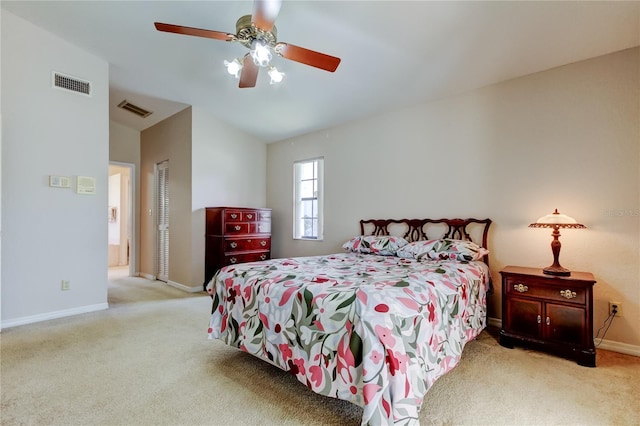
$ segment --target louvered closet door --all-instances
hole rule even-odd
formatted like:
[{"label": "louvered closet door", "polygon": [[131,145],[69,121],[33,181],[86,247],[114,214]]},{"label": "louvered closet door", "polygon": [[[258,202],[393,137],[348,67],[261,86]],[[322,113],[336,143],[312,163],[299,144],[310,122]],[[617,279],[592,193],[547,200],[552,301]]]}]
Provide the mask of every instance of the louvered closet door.
[{"label": "louvered closet door", "polygon": [[156,193],[157,209],[157,242],[156,253],[157,279],[165,282],[168,280],[169,266],[169,195],[168,187],[169,177],[169,162],[165,161],[157,165]]}]

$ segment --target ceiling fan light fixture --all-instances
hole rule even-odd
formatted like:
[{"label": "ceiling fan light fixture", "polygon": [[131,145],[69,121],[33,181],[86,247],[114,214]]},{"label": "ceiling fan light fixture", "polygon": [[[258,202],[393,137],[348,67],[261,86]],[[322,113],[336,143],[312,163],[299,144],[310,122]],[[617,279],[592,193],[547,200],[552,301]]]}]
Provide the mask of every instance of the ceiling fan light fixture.
[{"label": "ceiling fan light fixture", "polygon": [[252,45],[252,49],[250,50],[250,54],[254,62],[257,66],[264,67],[268,66],[272,58],[272,54],[270,49],[267,43],[260,39],[256,39]]},{"label": "ceiling fan light fixture", "polygon": [[255,87],[260,68],[267,68],[272,84],[282,82],[284,74],[275,69],[270,63],[274,55],[296,62],[330,72],[335,72],[340,62],[340,58],[288,43],[278,42],[275,21],[279,13],[282,0],[254,0],[254,13],[241,16],[236,22],[236,34],[218,31],[157,22],[153,23],[157,31],[200,37],[228,42],[239,43],[250,51],[241,58],[230,61],[224,61],[227,72],[240,80],[238,88],[248,88]]},{"label": "ceiling fan light fixture", "polygon": [[276,67],[270,66],[268,72],[269,77],[270,75],[270,84],[275,84],[280,83],[283,79],[284,75],[285,74],[279,71],[278,71]]},{"label": "ceiling fan light fixture", "polygon": [[234,76],[235,78],[239,78],[240,74],[241,71],[243,66],[241,61],[237,58],[236,58],[230,62],[226,60],[224,61],[224,65],[225,65],[229,74]]}]

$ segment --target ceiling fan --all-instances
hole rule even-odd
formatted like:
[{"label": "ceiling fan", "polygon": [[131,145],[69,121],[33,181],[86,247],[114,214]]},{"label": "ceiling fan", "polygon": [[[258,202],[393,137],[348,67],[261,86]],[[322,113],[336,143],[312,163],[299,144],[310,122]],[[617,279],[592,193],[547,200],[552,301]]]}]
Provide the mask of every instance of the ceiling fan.
[{"label": "ceiling fan", "polygon": [[232,62],[225,61],[229,72],[239,77],[239,88],[255,87],[260,67],[268,67],[272,82],[277,81],[282,78],[282,74],[270,65],[273,52],[284,58],[331,72],[335,71],[342,59],[287,43],[277,41],[277,31],[274,23],[280,11],[282,0],[255,0],[253,14],[240,17],[236,24],[236,34],[217,31],[156,22],[154,27],[159,31],[214,39],[230,42],[238,42],[251,50],[241,60],[237,59]]}]

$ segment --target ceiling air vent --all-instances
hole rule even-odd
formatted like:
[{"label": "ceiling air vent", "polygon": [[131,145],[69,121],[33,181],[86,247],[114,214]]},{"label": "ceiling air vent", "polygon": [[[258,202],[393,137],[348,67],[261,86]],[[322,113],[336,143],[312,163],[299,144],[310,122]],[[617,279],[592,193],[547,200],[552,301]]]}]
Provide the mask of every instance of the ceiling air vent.
[{"label": "ceiling air vent", "polygon": [[70,91],[89,96],[91,95],[91,82],[83,80],[67,75],[57,72],[53,72],[53,87],[62,89]]},{"label": "ceiling air vent", "polygon": [[118,106],[118,107],[133,113],[143,118],[144,118],[148,116],[153,113],[152,112],[131,103],[126,100],[123,100]]}]

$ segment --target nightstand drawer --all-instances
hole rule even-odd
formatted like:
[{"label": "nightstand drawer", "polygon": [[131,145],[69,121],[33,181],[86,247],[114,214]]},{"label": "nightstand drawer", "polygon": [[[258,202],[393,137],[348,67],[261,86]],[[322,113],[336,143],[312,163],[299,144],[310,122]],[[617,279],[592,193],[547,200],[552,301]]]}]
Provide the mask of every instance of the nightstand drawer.
[{"label": "nightstand drawer", "polygon": [[556,285],[549,285],[542,280],[526,277],[519,277],[515,276],[506,278],[507,292],[514,295],[535,297],[550,300],[574,303],[585,305],[587,298],[585,289],[569,283],[565,286],[560,287]]}]

